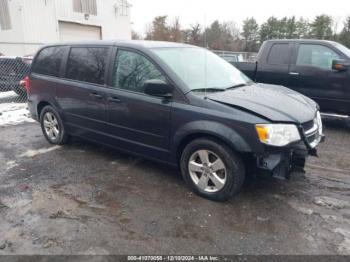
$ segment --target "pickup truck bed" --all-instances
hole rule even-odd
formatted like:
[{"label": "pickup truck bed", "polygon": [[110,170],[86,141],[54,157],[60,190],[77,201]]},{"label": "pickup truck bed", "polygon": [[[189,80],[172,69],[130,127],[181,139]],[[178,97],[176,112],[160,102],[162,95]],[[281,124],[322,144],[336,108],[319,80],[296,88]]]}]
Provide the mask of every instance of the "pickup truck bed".
[{"label": "pickup truck bed", "polygon": [[238,69],[246,74],[250,79],[255,80],[256,76],[257,67],[257,63],[255,62],[237,62],[233,63]]}]

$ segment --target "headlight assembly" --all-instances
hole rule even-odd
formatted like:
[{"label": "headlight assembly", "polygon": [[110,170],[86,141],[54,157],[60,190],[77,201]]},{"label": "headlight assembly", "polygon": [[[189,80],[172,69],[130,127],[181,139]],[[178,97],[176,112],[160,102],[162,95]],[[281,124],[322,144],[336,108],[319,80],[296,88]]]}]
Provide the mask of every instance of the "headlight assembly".
[{"label": "headlight assembly", "polygon": [[256,126],[256,130],[260,141],[265,144],[273,146],[277,146],[280,147],[285,146],[293,142],[299,141],[301,138],[298,129],[296,125],[290,124],[257,124]]}]

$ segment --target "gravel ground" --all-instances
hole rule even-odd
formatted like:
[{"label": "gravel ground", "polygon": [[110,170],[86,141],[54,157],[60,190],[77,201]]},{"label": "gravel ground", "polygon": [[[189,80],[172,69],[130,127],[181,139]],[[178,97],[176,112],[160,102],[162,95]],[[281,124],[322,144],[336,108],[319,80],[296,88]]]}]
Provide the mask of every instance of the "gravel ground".
[{"label": "gravel ground", "polygon": [[306,174],[295,174],[291,181],[281,181],[263,177],[248,181],[240,195],[225,203],[215,203],[196,196],[187,189],[177,170],[142,159],[126,155],[114,150],[77,140],[65,147],[51,146],[43,138],[39,125],[35,123],[24,123],[0,127],[0,254],[218,254],[350,254],[350,130],[337,123],[329,123],[326,129],[327,141],[319,147],[319,158],[309,158]]}]

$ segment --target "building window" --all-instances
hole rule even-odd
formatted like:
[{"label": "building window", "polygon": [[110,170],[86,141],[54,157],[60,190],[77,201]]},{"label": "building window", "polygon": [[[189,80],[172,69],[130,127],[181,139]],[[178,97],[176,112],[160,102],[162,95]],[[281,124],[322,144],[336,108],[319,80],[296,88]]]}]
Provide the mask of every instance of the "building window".
[{"label": "building window", "polygon": [[126,1],[128,0],[118,0],[118,1],[115,7],[116,7],[116,14],[120,16],[129,16],[129,12],[130,4]]},{"label": "building window", "polygon": [[11,27],[11,22],[9,8],[8,0],[0,0],[0,28],[3,30],[9,30],[13,27]]},{"label": "building window", "polygon": [[96,0],[73,0],[73,10],[76,12],[93,15],[97,15],[97,5]]}]

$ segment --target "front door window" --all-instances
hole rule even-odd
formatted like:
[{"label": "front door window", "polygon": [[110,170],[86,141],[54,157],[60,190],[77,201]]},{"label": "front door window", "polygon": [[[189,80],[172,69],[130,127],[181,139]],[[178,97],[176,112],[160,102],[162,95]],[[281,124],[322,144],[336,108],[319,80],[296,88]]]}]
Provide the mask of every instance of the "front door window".
[{"label": "front door window", "polygon": [[155,79],[162,80],[166,82],[165,78],[155,65],[151,62],[145,57],[135,52],[124,50],[119,50],[117,54],[117,58],[115,64],[113,80],[113,87],[143,93],[144,83],[148,80]]},{"label": "front door window", "polygon": [[329,48],[325,46],[312,44],[300,44],[297,58],[296,65],[303,66],[309,66],[316,67],[321,69],[330,70],[332,69],[332,62],[334,59],[338,59],[340,58],[338,54],[336,52]]}]

